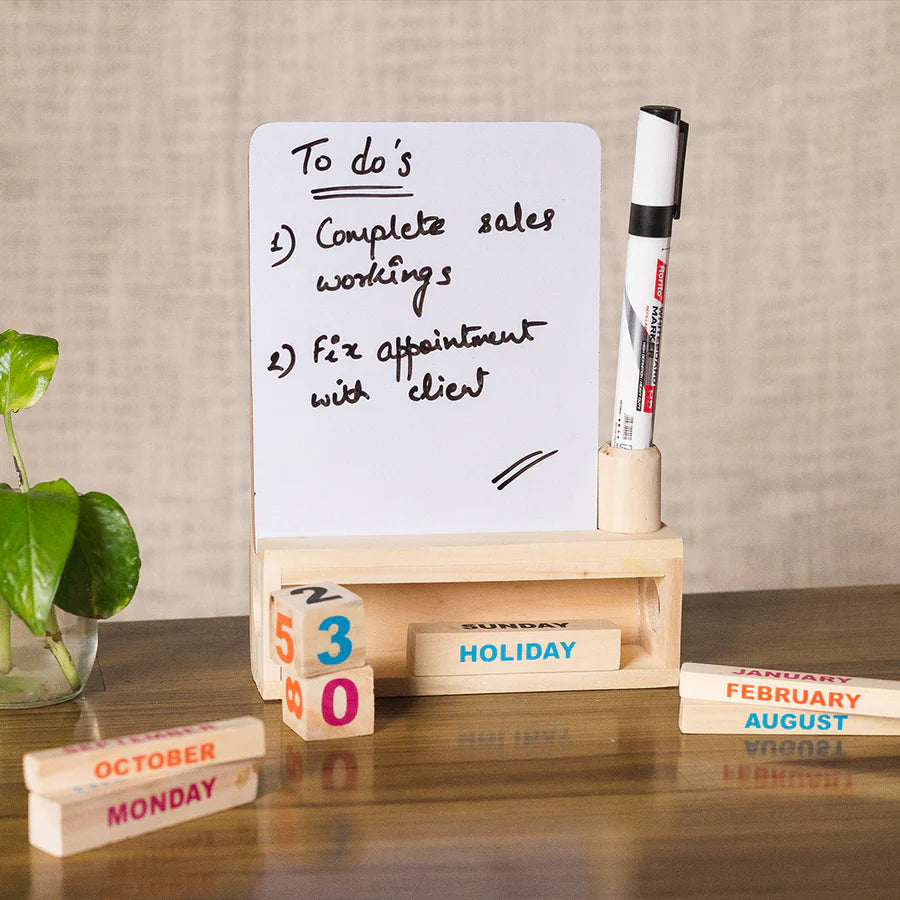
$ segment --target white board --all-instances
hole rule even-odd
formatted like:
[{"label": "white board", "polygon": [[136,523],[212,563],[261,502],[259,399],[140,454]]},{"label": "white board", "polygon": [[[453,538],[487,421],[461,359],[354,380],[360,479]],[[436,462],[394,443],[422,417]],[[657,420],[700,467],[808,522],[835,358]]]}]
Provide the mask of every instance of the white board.
[{"label": "white board", "polygon": [[585,126],[563,123],[280,123],[259,126],[250,142],[250,261],[255,537],[448,533],[596,529],[596,464],[598,427],[600,145],[596,134]]}]

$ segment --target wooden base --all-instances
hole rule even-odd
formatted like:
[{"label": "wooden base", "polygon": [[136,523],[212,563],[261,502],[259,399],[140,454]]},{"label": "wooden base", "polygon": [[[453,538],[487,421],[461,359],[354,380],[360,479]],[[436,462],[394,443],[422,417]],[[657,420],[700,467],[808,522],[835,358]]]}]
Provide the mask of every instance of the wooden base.
[{"label": "wooden base", "polygon": [[[251,553],[251,669],[263,699],[281,699],[279,667],[270,660],[269,595],[285,587],[328,580],[348,587],[365,600],[367,660],[374,670],[376,696],[397,696],[675,686],[679,678],[683,547],[681,538],[666,526],[650,534],[616,534],[600,531],[469,535],[263,539]],[[611,671],[435,676],[413,676],[406,667],[407,628],[410,622],[551,620],[609,618],[622,632],[621,668]]]}]

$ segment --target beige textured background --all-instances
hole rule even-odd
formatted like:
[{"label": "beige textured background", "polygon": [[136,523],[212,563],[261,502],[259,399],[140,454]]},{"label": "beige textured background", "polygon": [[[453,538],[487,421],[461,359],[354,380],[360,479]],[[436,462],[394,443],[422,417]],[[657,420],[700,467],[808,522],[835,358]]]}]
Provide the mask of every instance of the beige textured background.
[{"label": "beige textured background", "polygon": [[[16,420],[32,482],[65,474],[79,490],[106,489],[128,509],[142,545],[145,572],[129,618],[244,612],[246,608],[249,465],[246,155],[251,130],[269,120],[575,120],[600,134],[604,153],[602,313],[605,384],[600,400],[604,433],[611,408],[635,122],[641,103],[679,104],[691,124],[684,215],[674,235],[656,436],[664,457],[664,516],[686,536],[686,591],[900,581],[897,534],[900,527],[898,212],[900,208],[900,4],[871,2],[392,2],[0,2],[0,327],[56,335],[63,350],[56,380],[42,403]],[[4,457],[0,478],[14,477]]]}]

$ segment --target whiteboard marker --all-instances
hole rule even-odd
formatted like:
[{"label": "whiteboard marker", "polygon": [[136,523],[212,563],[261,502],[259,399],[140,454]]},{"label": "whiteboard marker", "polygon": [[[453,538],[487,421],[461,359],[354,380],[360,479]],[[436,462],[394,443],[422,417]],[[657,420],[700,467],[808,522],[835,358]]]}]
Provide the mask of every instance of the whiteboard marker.
[{"label": "whiteboard marker", "polygon": [[688,123],[681,121],[681,109],[665,106],[643,106],[639,113],[625,271],[623,308],[616,383],[612,447],[633,450],[648,449],[652,442],[666,281],[673,219],[679,219]]}]

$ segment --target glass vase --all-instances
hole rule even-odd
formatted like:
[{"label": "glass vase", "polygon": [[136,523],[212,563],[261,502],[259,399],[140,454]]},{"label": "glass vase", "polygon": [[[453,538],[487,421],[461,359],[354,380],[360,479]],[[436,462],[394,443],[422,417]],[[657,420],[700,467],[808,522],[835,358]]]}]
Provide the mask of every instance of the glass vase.
[{"label": "glass vase", "polygon": [[79,617],[55,608],[48,619],[48,631],[54,632],[46,637],[34,635],[15,614],[9,616],[9,641],[5,636],[5,622],[0,621],[0,708],[23,708],[53,705],[74,698],[80,694],[92,670],[97,648],[97,620]]}]

